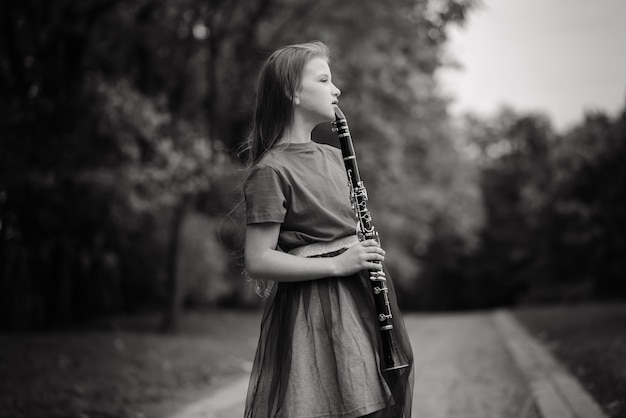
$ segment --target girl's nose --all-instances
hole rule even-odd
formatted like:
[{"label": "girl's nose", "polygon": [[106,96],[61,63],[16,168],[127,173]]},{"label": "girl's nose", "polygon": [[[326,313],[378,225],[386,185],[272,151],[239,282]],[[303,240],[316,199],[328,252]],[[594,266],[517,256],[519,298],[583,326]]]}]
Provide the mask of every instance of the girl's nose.
[{"label": "girl's nose", "polygon": [[337,88],[337,86],[333,84],[334,89],[333,94],[334,96],[339,97],[341,94],[341,92],[339,88]]}]

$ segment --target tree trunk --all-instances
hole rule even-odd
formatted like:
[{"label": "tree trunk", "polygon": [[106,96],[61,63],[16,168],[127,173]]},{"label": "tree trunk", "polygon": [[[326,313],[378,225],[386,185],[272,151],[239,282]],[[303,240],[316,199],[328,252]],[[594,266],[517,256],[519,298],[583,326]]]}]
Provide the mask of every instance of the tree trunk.
[{"label": "tree trunk", "polygon": [[53,268],[43,280],[51,280],[51,285],[48,293],[44,297],[48,298],[48,307],[45,320],[47,328],[63,327],[67,326],[73,322],[73,316],[74,280],[72,268],[75,255],[75,249],[70,236],[62,236],[57,243],[56,252],[52,261]]},{"label": "tree trunk", "polygon": [[166,263],[167,267],[166,278],[166,298],[165,307],[160,328],[162,332],[176,332],[178,328],[179,320],[184,300],[184,284],[182,279],[178,274],[178,258],[180,243],[180,233],[187,210],[191,201],[191,197],[186,194],[180,201],[173,211],[170,227],[170,231]]},{"label": "tree trunk", "polygon": [[7,297],[8,281],[6,273],[7,269],[6,268],[6,246],[8,222],[6,215],[6,195],[4,190],[0,189],[0,325],[8,315],[7,309],[9,301]]}]

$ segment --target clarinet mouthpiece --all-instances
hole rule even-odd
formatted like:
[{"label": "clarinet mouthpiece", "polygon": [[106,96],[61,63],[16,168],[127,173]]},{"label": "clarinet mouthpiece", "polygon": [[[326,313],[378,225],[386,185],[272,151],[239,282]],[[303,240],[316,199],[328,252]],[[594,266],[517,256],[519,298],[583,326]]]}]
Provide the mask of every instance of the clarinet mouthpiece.
[{"label": "clarinet mouthpiece", "polygon": [[337,119],[345,119],[345,116],[342,111],[341,111],[337,105],[334,106],[335,115]]}]

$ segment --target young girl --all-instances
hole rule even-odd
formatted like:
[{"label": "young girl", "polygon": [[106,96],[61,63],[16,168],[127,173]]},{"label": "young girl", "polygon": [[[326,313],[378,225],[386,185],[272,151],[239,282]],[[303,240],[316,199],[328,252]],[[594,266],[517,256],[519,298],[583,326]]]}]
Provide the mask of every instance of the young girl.
[{"label": "young girl", "polygon": [[335,120],[334,108],[341,92],[332,82],[326,45],[318,42],[286,46],[274,52],[266,62],[259,77],[253,129],[249,141],[250,170],[244,185],[247,224],[245,246],[246,270],[257,281],[267,298],[261,326],[261,333],[248,390],[245,418],[270,417],[300,418],[311,417],[410,417],[412,394],[412,353],[391,282],[387,281],[396,337],[410,366],[398,370],[380,371],[381,345],[374,302],[367,270],[379,267],[374,261],[383,261],[385,253],[375,240],[359,242],[355,234],[355,219],[349,199],[349,188],[341,154],[338,149],[311,141],[311,132],[317,124]]}]

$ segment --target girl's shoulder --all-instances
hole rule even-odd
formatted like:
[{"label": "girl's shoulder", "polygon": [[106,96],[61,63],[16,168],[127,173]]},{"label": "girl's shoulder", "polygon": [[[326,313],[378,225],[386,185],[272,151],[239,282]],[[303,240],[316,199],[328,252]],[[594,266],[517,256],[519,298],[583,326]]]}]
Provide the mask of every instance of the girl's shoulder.
[{"label": "girl's shoulder", "polygon": [[[285,146],[276,146],[263,155],[258,162],[253,165],[252,170],[263,170],[269,168],[279,173],[288,172],[293,169],[302,167],[302,161],[312,161],[320,159],[328,159],[335,160],[343,164],[343,158],[340,150],[334,146],[322,143],[312,142],[304,144],[289,144]],[[309,162],[305,165],[311,166]]]},{"label": "girl's shoulder", "polygon": [[260,170],[261,169],[270,168],[276,171],[280,171],[285,165],[285,157],[279,153],[272,149],[262,156],[259,161],[252,166],[252,169]]},{"label": "girl's shoulder", "polygon": [[246,181],[250,180],[251,178],[267,176],[274,176],[283,177],[282,173],[286,170],[286,164],[283,158],[275,153],[274,150],[270,150],[264,155],[258,161],[248,168],[246,177]]}]

